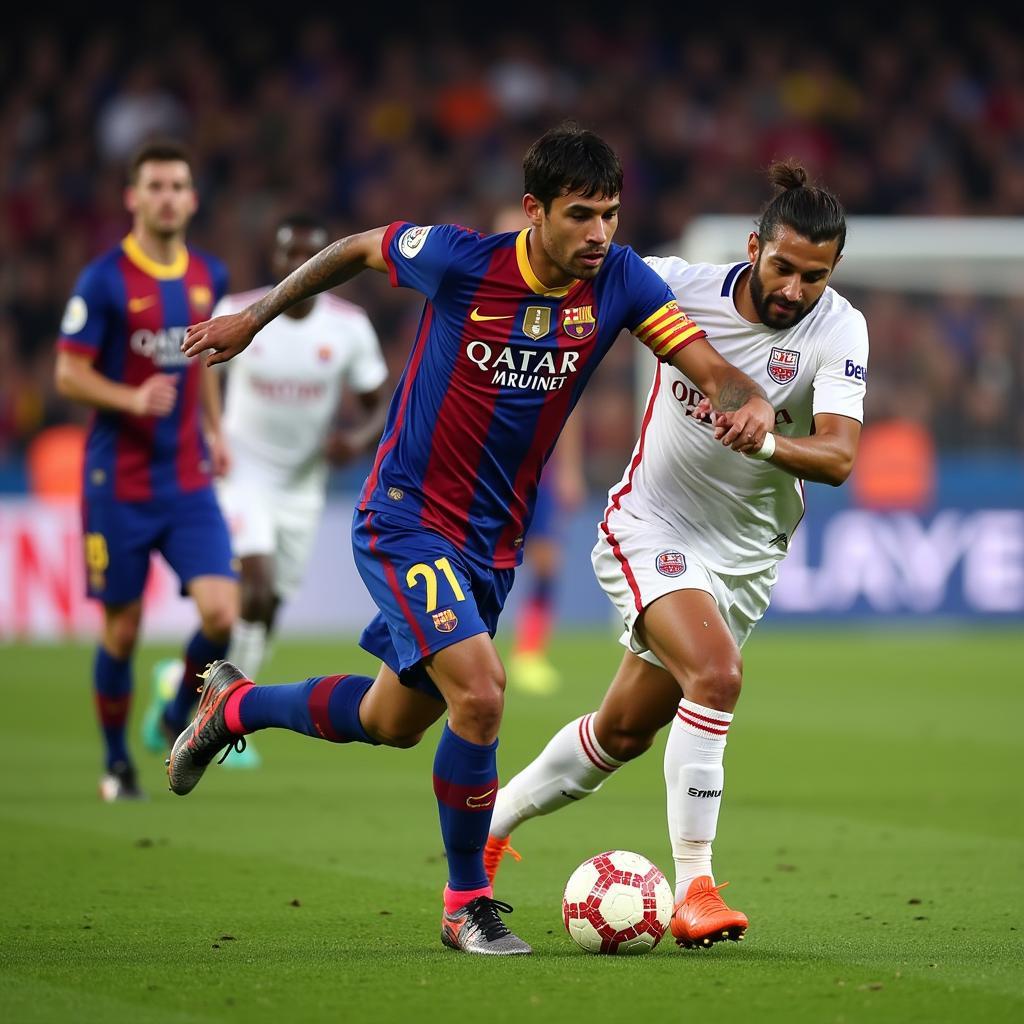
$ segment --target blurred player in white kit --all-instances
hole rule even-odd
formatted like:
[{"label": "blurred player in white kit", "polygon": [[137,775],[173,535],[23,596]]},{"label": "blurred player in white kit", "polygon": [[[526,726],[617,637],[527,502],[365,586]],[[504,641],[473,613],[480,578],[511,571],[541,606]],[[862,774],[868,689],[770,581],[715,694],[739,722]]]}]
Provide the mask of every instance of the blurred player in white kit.
[{"label": "blurred player in white kit", "polygon": [[844,208],[828,191],[808,185],[802,167],[782,162],[768,172],[777,192],[747,242],[748,261],[730,265],[690,264],[675,257],[647,259],[709,336],[719,353],[763,386],[776,412],[776,428],[760,446],[741,435],[727,448],[721,440],[731,420],[728,414],[709,417],[710,406],[690,381],[674,367],[658,364],[634,455],[621,481],[612,490],[592,558],[597,578],[623,619],[625,655],[599,709],[564,726],[536,759],[499,791],[484,859],[491,879],[509,846],[509,834],[525,820],[560,809],[595,792],[620,766],[650,748],[659,729],[671,723],[664,757],[669,830],[676,872],[676,906],[670,929],[679,945],[690,948],[743,937],[749,919],[725,904],[714,881],[711,858],[724,785],[723,756],[742,681],[741,648],[768,607],[778,567],[804,511],[804,479],[839,486],[851,472],[859,443],[867,372],[868,338],[864,317],[827,284],[842,254],[846,231]]}]

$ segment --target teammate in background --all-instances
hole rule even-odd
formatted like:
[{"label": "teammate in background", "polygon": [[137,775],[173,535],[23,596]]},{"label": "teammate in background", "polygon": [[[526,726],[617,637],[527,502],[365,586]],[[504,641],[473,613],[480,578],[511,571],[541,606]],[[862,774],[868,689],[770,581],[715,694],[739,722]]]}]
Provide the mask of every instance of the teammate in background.
[{"label": "teammate in background", "polygon": [[116,247],[87,266],[77,282],[62,321],[55,372],[58,392],[97,409],[88,435],[84,471],[84,547],[88,594],[104,603],[104,620],[93,672],[97,709],[106,748],[106,767],[99,794],[108,801],[141,797],[125,734],[132,689],[131,662],[139,632],[143,593],[151,552],[158,550],[178,575],[184,589],[195,601],[202,624],[186,646],[184,677],[166,716],[169,728],[180,729],[188,719],[196,697],[196,674],[212,659],[223,658],[237,610],[238,592],[227,529],[211,485],[211,475],[225,472],[229,460],[221,429],[219,393],[215,376],[179,351],[187,326],[207,317],[226,288],[226,271],[220,262],[185,245],[185,232],[197,206],[187,151],[176,142],[155,141],[140,147],[130,164],[125,203],[133,218],[130,234]]},{"label": "teammate in background", "polygon": [[625,655],[599,709],[564,726],[536,759],[499,791],[486,852],[488,875],[492,882],[513,830],[528,819],[560,809],[595,792],[621,765],[648,750],[660,728],[671,723],[664,759],[669,831],[676,871],[676,907],[670,929],[680,945],[690,947],[743,937],[747,916],[726,906],[714,881],[711,856],[723,790],[723,755],[742,681],[740,649],[766,611],[779,563],[803,514],[803,480],[841,485],[852,469],[860,434],[869,345],[864,317],[827,284],[842,254],[846,231],[844,210],[831,193],[808,185],[802,167],[776,163],[769,172],[777,191],[747,242],[749,262],[719,266],[658,257],[647,260],[708,331],[720,353],[763,385],[776,410],[776,430],[742,456],[721,446],[735,422],[731,413],[712,414],[704,387],[683,367],[658,365],[634,455],[620,483],[613,488],[592,558],[598,580],[623,618]]},{"label": "teammate in background", "polygon": [[[227,379],[223,430],[232,450],[232,468],[218,484],[217,493],[230,528],[235,555],[240,559],[241,615],[235,624],[227,657],[250,679],[258,678],[279,606],[298,590],[309,558],[325,502],[329,461],[341,465],[372,449],[379,439],[385,421],[387,368],[374,330],[363,309],[327,293],[296,304],[264,328],[244,356],[231,364]],[[276,230],[271,265],[275,278],[284,277],[320,251],[329,242],[326,225],[306,214],[282,219]],[[357,395],[364,417],[356,428],[331,430],[345,386]],[[214,310],[215,316],[235,313],[266,295],[266,288],[223,298]],[[146,744],[164,750],[158,729]],[[254,765],[252,745],[240,755]]]},{"label": "teammate in background", "polygon": [[[586,499],[586,485],[583,468],[583,410],[579,409],[569,417],[539,483],[529,534],[524,543],[524,564],[531,570],[530,590],[519,608],[515,623],[514,644],[509,662],[508,683],[515,689],[538,695],[549,695],[560,686],[560,672],[547,656],[547,647],[555,616],[556,589],[562,566],[561,533],[564,517],[573,511]],[[493,221],[495,232],[518,231],[529,225],[521,205],[509,205],[500,210]]]},{"label": "teammate in background", "polygon": [[594,134],[566,124],[539,138],[526,155],[524,208],[530,228],[488,236],[450,225],[428,227],[399,222],[336,241],[244,311],[195,326],[185,337],[184,352],[220,363],[242,352],[259,330],[288,307],[369,269],[388,273],[392,284],[416,288],[427,297],[416,340],[389,411],[387,426],[354,516],[353,541],[357,566],[380,611],[364,632],[360,644],[383,661],[377,676],[327,675],[288,685],[256,686],[228,661],[211,665],[197,715],[175,742],[167,766],[172,791],[190,793],[214,756],[260,728],[279,727],[330,740],[410,747],[448,710],[434,762],[433,778],[449,872],[444,894],[442,942],[473,954],[529,954],[530,947],[509,931],[497,912],[512,909],[495,900],[484,870],[483,851],[497,787],[496,751],[506,678],[492,638],[521,553],[541,470],[594,367],[624,327],[661,357],[686,371],[719,410],[733,412],[723,440],[745,450],[757,450],[775,417],[760,388],[716,353],[661,280],[631,249],[610,244],[617,225],[623,171],[613,151]]}]

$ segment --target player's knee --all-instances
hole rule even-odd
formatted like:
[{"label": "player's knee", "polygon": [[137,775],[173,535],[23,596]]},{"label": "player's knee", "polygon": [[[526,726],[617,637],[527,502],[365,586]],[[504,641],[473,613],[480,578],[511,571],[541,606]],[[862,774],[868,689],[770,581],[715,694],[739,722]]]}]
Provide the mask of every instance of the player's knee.
[{"label": "player's knee", "polygon": [[269,623],[273,616],[276,604],[276,597],[272,588],[267,584],[262,582],[258,584],[243,584],[241,592],[241,615],[246,621]]},{"label": "player's knee", "polygon": [[632,727],[627,723],[620,723],[611,725],[606,736],[599,738],[606,753],[617,761],[626,762],[634,759],[646,752],[652,745],[656,736],[656,731],[652,732],[638,727]]},{"label": "player's knee", "polygon": [[723,658],[705,665],[686,689],[685,697],[695,702],[716,710],[731,712],[738,701],[742,686],[742,663],[739,656]]},{"label": "player's knee", "polygon": [[472,727],[474,731],[480,734],[496,734],[502,718],[504,703],[504,679],[489,678],[477,682],[459,693],[454,700],[449,701],[450,707],[450,717],[454,717],[458,722]]},{"label": "player's knee", "polygon": [[128,611],[123,613],[114,615],[108,615],[103,627],[103,645],[111,655],[120,660],[127,660],[133,655],[140,629],[140,615],[132,611]]},{"label": "player's knee", "polygon": [[237,616],[237,603],[228,599],[211,605],[202,610],[202,632],[211,639],[220,641],[228,639]]}]

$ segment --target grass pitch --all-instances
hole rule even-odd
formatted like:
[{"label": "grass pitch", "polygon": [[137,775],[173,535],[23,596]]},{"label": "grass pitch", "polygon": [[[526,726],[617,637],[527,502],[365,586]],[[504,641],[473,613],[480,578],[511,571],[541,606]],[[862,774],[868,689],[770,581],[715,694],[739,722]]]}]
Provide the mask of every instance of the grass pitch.
[{"label": "grass pitch", "polygon": [[[659,748],[618,774],[598,796],[549,818],[528,823],[515,836],[524,861],[503,865],[497,894],[517,907],[509,922],[537,951],[532,958],[497,960],[459,956],[439,946],[438,923],[445,870],[430,779],[434,737],[412,752],[341,747],[281,732],[256,737],[265,767],[250,773],[214,767],[194,794],[181,800],[166,792],[160,760],[136,749],[149,801],[105,806],[96,796],[100,749],[89,692],[89,647],[0,647],[0,1018],[13,1024],[45,1021],[162,1022],[403,1021],[722,1020],[807,1022],[1024,1021],[1024,850],[1022,634],[1017,631],[797,632],[767,626],[745,649],[747,684],[728,743],[726,795],[716,848],[716,874],[752,921],[746,942],[684,953],[667,941],[646,957],[596,958],[576,949],[560,926],[560,889],[576,864],[604,848],[636,849],[671,873]],[[503,779],[526,763],[560,724],[595,706],[619,658],[608,634],[566,634],[552,652],[567,676],[560,694],[543,700],[511,692],[498,760]],[[285,681],[328,671],[371,671],[372,661],[352,646],[282,642],[265,678]],[[151,647],[139,655],[135,726],[148,696],[148,669],[170,649]]]}]

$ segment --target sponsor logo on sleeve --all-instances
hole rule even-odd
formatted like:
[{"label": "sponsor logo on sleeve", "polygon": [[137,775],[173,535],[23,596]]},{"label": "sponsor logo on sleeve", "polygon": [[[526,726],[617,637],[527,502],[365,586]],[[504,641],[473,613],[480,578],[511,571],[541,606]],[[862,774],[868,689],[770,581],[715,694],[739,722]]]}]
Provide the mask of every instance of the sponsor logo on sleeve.
[{"label": "sponsor logo on sleeve", "polygon": [[851,360],[847,359],[845,363],[845,376],[860,381],[866,382],[867,378],[867,368],[862,365],[856,364]]},{"label": "sponsor logo on sleeve", "polygon": [[431,229],[431,226],[413,226],[405,230],[399,238],[398,247],[400,254],[407,259],[414,258],[422,248]]},{"label": "sponsor logo on sleeve", "polygon": [[670,550],[660,553],[656,559],[656,568],[659,573],[670,578],[682,575],[686,570],[686,563],[685,556],[679,551]]},{"label": "sponsor logo on sleeve", "polygon": [[82,297],[75,295],[69,301],[65,309],[61,323],[61,333],[65,335],[72,335],[78,333],[86,324],[88,317],[87,305]]},{"label": "sponsor logo on sleeve", "polygon": [[778,384],[788,384],[796,377],[798,369],[800,352],[793,350],[786,350],[773,345],[767,368],[770,378]]}]

